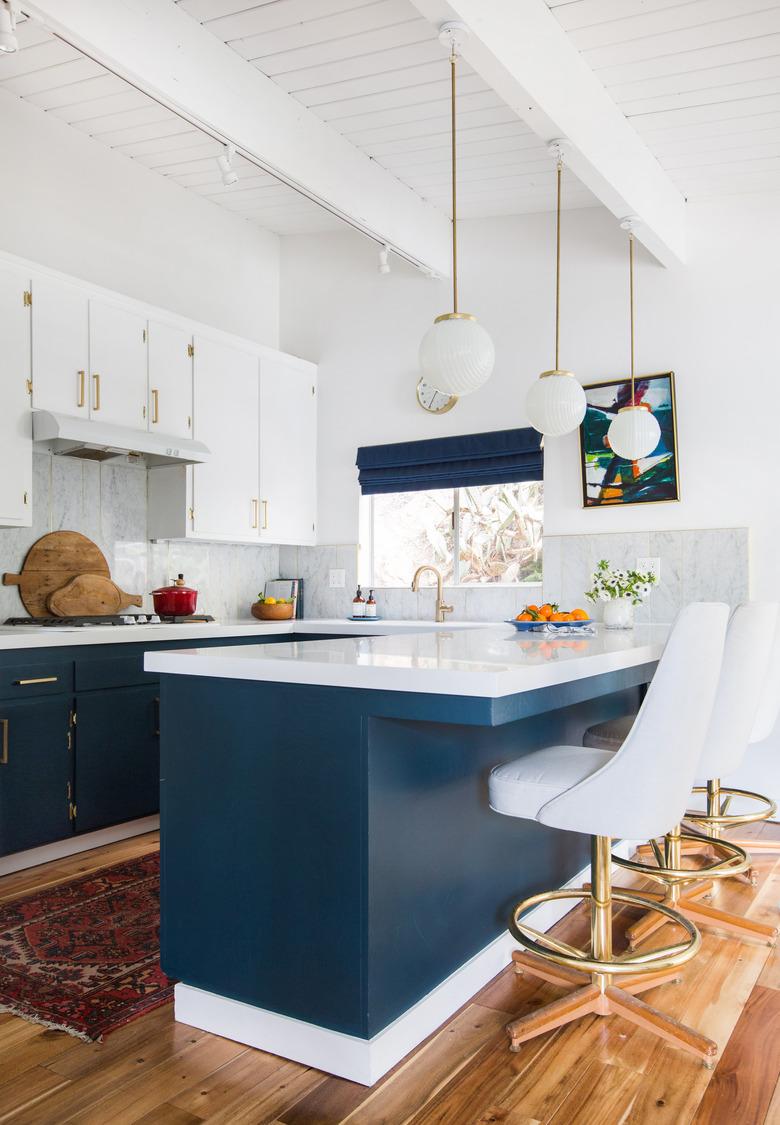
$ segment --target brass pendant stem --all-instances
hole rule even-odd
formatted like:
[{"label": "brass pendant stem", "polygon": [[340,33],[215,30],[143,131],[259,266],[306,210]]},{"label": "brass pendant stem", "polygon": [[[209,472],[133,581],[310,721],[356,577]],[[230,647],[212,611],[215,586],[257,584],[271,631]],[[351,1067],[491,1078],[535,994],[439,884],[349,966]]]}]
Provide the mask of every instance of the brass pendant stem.
[{"label": "brass pendant stem", "polygon": [[453,312],[458,313],[457,245],[457,181],[456,177],[457,169],[456,126],[456,72],[457,56],[454,49],[450,56],[451,76],[451,164],[452,186],[451,204],[452,208],[452,269],[453,291]]},{"label": "brass pendant stem", "polygon": [[561,249],[561,204],[562,182],[562,162],[560,157],[557,163],[557,210],[556,233],[556,273],[555,296],[555,370],[559,369],[560,301],[560,271]]},{"label": "brass pendant stem", "polygon": [[633,233],[629,231],[629,284],[630,306],[630,362],[631,384],[631,406],[635,406],[635,325],[634,302],[634,240]]}]

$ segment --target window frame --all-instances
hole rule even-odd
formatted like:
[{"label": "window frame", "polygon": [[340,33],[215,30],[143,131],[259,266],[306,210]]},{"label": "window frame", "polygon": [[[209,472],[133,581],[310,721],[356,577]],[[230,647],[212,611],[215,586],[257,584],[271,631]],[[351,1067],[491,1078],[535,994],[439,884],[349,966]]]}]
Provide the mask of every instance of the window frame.
[{"label": "window frame", "polygon": [[[360,498],[359,537],[359,578],[361,585],[369,589],[382,590],[406,590],[407,586],[378,585],[375,580],[374,532],[375,522],[375,493]],[[443,589],[512,589],[532,587],[537,589],[541,583],[539,579],[512,582],[466,583],[461,581],[451,582],[443,581]],[[452,521],[454,562],[453,571],[460,579],[460,498],[461,488],[453,487]],[[544,567],[544,557],[542,553],[542,572]],[[423,559],[416,565],[424,565]]]}]

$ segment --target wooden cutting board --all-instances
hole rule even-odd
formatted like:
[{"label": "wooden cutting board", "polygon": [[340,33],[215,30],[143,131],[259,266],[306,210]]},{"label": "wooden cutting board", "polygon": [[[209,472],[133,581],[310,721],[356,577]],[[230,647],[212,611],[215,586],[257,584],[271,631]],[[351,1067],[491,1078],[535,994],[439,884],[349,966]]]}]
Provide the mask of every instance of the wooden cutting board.
[{"label": "wooden cutting board", "polygon": [[142,596],[124,593],[110,578],[95,574],[82,574],[73,578],[66,584],[49,595],[47,602],[49,611],[56,616],[66,617],[74,616],[114,615],[131,605],[142,606]]},{"label": "wooden cutting board", "polygon": [[46,534],[29,549],[20,574],[7,573],[2,576],[4,585],[18,585],[22,601],[29,615],[35,617],[44,617],[50,615],[47,602],[50,595],[81,574],[96,574],[110,579],[110,568],[102,552],[96,544],[81,534],[70,531],[60,531]]}]

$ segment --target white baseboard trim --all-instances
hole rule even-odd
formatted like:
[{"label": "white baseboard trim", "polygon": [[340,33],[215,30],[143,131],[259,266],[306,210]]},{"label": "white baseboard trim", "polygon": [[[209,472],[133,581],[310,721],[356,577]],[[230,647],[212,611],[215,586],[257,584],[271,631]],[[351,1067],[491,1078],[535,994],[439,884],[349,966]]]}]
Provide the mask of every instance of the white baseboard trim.
[{"label": "white baseboard trim", "polygon": [[[370,1040],[338,1032],[214,994],[183,983],[175,985],[175,1020],[367,1086],[372,1085],[467,1002],[509,963],[518,943],[507,931],[489,944],[414,1005]],[[572,908],[571,902],[558,900],[541,904],[526,916],[540,930],[548,930]],[[589,869],[585,868],[564,885],[568,888],[579,887],[588,878]],[[636,847],[635,842],[623,841],[614,848],[617,854],[627,858]]]},{"label": "white baseboard trim", "polygon": [[43,846],[16,853],[0,858],[0,877],[12,873],[73,855],[102,846],[159,829],[160,819],[158,815],[153,815],[92,832],[75,836]]}]

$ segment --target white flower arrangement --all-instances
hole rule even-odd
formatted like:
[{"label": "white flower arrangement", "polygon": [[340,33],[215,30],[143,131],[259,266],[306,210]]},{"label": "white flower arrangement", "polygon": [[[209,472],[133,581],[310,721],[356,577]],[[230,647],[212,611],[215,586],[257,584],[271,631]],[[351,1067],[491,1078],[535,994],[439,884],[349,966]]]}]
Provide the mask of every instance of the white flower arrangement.
[{"label": "white flower arrangement", "polygon": [[592,575],[592,588],[584,594],[588,600],[594,603],[598,601],[606,602],[618,598],[629,598],[634,606],[641,604],[650,594],[654,585],[659,581],[653,570],[645,572],[611,567],[607,560],[601,559]]}]

